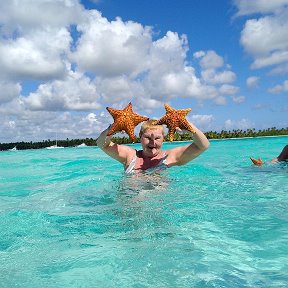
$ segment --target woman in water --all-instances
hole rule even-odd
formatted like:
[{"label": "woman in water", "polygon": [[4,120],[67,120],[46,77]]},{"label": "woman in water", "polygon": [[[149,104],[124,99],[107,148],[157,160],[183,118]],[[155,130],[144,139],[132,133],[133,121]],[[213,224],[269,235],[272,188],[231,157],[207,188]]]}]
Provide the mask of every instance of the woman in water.
[{"label": "woman in water", "polygon": [[[272,163],[276,163],[282,161],[287,161],[288,159],[288,145],[286,145],[282,150],[278,157],[275,158],[267,162]],[[251,160],[254,164],[258,166],[262,166],[264,163],[261,158],[255,159],[250,157]]]},{"label": "woman in water", "polygon": [[138,151],[129,146],[117,144],[111,141],[111,136],[107,136],[109,129],[109,127],[101,133],[97,140],[97,146],[111,157],[123,164],[126,173],[132,173],[136,171],[141,171],[157,167],[169,168],[173,166],[184,165],[197,157],[209,148],[209,142],[204,134],[198,129],[190,123],[196,133],[192,133],[193,142],[190,144],[177,147],[167,150],[162,150],[162,146],[164,138],[164,129],[162,125],[153,125],[154,120],[148,120],[142,124],[139,135],[142,146],[142,150]]}]

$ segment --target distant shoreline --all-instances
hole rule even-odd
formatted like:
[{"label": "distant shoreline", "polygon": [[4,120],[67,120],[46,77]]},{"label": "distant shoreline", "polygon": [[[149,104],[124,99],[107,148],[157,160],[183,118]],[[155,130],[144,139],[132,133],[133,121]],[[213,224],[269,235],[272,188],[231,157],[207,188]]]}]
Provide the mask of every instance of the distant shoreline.
[{"label": "distant shoreline", "polygon": [[[218,139],[207,139],[210,141],[217,141],[234,140],[243,140],[247,139],[264,138],[271,138],[284,137],[288,137],[288,135],[276,135],[272,136],[263,136],[247,137],[226,138]],[[167,141],[163,142],[163,144],[176,143],[190,142],[193,140],[183,140],[181,141],[175,141],[171,142]],[[142,144],[140,143],[133,143],[136,144]],[[130,145],[133,145],[131,142]]]},{"label": "distant shoreline", "polygon": [[276,135],[272,136],[257,136],[251,137],[253,136],[247,137],[240,137],[224,138],[212,139],[208,139],[209,141],[220,140],[235,140],[239,139],[240,140],[247,139],[262,138],[269,138],[284,137],[288,137],[288,135]]},{"label": "distant shoreline", "polygon": [[[55,145],[55,140],[47,140],[40,142],[24,142],[4,143],[0,143],[0,151],[15,150],[38,149],[46,148],[52,146],[50,145]],[[221,141],[226,140],[240,140],[251,139],[255,138],[256,139],[269,138],[284,137],[288,137],[288,128],[285,129],[286,134],[272,135],[262,135],[256,136],[258,135],[251,136],[235,137],[229,137],[230,132],[224,131],[223,133],[219,133],[215,135],[211,132],[213,134],[208,135],[204,133],[210,142],[221,140]],[[86,146],[98,147],[97,146],[96,138],[85,138],[87,139],[58,140],[59,147],[60,146],[68,148],[69,147],[76,147],[85,143]],[[163,144],[189,142],[193,141],[190,134],[180,135],[180,140],[176,135],[176,139],[172,142],[168,140],[164,141]],[[134,144],[129,141],[129,138],[125,137],[120,138],[116,137],[111,140],[118,144],[128,145],[131,144]],[[140,144],[140,140],[136,140],[135,144]]]}]

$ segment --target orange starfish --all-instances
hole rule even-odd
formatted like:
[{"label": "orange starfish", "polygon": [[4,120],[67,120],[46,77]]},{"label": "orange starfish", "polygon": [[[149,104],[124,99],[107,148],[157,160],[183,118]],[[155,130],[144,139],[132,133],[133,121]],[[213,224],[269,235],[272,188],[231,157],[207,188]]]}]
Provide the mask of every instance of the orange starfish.
[{"label": "orange starfish", "polygon": [[150,119],[147,117],[141,116],[137,114],[132,111],[132,106],[131,102],[122,110],[117,110],[109,107],[105,107],[112,116],[114,120],[114,122],[111,127],[107,134],[107,136],[109,136],[117,132],[120,132],[124,130],[132,141],[134,143],[135,138],[134,131],[135,127],[140,123]]},{"label": "orange starfish", "polygon": [[254,163],[253,164],[257,166],[262,166],[264,163],[261,158],[255,159],[251,157],[250,156],[250,160]]},{"label": "orange starfish", "polygon": [[165,109],[166,111],[166,115],[165,115],[157,121],[156,120],[155,125],[160,125],[164,124],[167,125],[169,131],[168,132],[168,137],[171,143],[174,139],[174,134],[176,130],[177,127],[181,129],[187,130],[193,133],[197,133],[195,131],[185,117],[192,109],[190,108],[177,110],[173,108],[167,104],[164,104]]}]

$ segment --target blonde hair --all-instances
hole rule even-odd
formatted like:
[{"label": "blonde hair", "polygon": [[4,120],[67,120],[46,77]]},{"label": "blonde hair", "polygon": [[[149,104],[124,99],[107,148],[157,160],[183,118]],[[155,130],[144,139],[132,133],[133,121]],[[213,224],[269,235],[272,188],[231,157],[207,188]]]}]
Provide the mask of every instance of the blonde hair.
[{"label": "blonde hair", "polygon": [[145,134],[146,130],[151,129],[157,130],[157,129],[161,130],[161,131],[164,137],[164,129],[162,125],[156,125],[157,120],[150,120],[143,122],[143,123],[140,130],[139,134],[140,138],[144,132]]}]

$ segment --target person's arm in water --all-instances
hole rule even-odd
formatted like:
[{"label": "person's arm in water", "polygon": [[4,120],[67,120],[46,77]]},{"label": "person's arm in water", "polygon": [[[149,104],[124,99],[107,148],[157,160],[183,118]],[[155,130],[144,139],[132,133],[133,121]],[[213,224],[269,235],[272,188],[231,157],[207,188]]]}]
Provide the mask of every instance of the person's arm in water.
[{"label": "person's arm in water", "polygon": [[[285,161],[288,160],[288,145],[286,145],[282,150],[278,157],[275,158],[267,162],[272,163],[276,163],[281,161]],[[261,158],[255,159],[251,157],[250,158],[254,165],[258,166],[262,166],[265,162],[264,161],[263,162]]]},{"label": "person's arm in water", "polygon": [[275,158],[269,161],[269,162],[274,163],[282,161],[287,161],[288,159],[288,145],[286,145],[282,150],[278,157]]},{"label": "person's arm in water", "polygon": [[107,134],[110,128],[110,126],[105,130],[103,131],[97,139],[97,146],[102,150],[108,155],[116,160],[120,162],[125,166],[130,163],[134,154],[135,154],[135,150],[130,147],[124,145],[120,145],[111,141],[112,136],[107,136]]},{"label": "person's arm in water", "polygon": [[168,166],[183,165],[189,162],[197,157],[209,148],[210,143],[202,131],[201,131],[192,124],[190,122],[190,124],[193,128],[195,132],[195,133],[191,133],[192,135],[193,142],[191,144],[183,146],[177,147],[167,151],[167,160],[166,162]]}]

